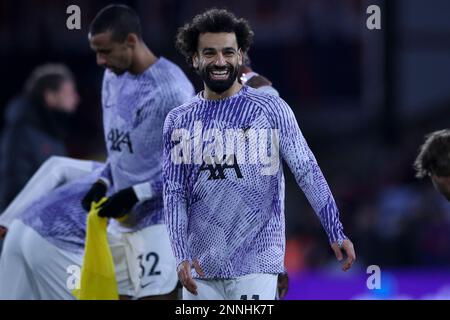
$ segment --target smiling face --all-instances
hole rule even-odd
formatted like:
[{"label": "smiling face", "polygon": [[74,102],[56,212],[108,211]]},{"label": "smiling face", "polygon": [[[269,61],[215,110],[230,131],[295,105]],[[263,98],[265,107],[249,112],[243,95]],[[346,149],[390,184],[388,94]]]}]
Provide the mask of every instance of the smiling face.
[{"label": "smiling face", "polygon": [[136,41],[131,34],[127,38],[124,42],[118,42],[113,40],[111,30],[106,32],[100,33],[94,35],[90,35],[89,38],[90,45],[92,49],[96,54],[96,60],[98,65],[108,69],[118,75],[122,74],[129,70],[132,64],[133,56],[133,49]]},{"label": "smiling face", "polygon": [[235,33],[224,33],[206,33],[200,34],[198,44],[198,49],[193,58],[193,65],[197,70],[207,88],[213,92],[220,94],[224,93],[237,83],[237,78],[242,61],[242,52],[238,47]]}]

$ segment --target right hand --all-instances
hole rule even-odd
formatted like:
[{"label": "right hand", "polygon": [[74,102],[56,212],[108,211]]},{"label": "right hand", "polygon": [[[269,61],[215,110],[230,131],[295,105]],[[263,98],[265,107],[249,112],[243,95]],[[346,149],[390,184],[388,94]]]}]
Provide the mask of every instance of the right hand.
[{"label": "right hand", "polygon": [[103,181],[99,180],[95,182],[87,193],[82,200],[81,204],[84,209],[89,212],[91,208],[92,202],[97,202],[101,200],[106,194],[107,190],[107,186],[106,185]]},{"label": "right hand", "polygon": [[[197,285],[193,279],[192,277],[191,270],[191,265],[189,261],[183,261],[178,265],[177,269],[178,277],[181,283],[190,293],[194,295],[198,295],[197,289]],[[204,276],[203,270],[201,268],[197,260],[194,260],[193,265],[197,273],[202,277]]]}]

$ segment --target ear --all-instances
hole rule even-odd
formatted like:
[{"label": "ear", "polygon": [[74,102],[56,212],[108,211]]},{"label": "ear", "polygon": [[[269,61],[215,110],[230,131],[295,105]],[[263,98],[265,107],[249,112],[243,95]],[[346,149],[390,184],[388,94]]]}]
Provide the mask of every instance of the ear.
[{"label": "ear", "polygon": [[243,66],[241,65],[243,65],[244,54],[241,48],[239,48],[238,51],[238,61],[239,65]]},{"label": "ear", "polygon": [[196,54],[195,52],[192,58],[193,66],[196,69],[198,69],[199,65],[199,59],[197,51]]},{"label": "ear", "polygon": [[126,39],[125,41],[127,46],[133,48],[136,46],[139,41],[139,39],[136,34],[132,33],[131,33],[129,34],[128,34]]}]

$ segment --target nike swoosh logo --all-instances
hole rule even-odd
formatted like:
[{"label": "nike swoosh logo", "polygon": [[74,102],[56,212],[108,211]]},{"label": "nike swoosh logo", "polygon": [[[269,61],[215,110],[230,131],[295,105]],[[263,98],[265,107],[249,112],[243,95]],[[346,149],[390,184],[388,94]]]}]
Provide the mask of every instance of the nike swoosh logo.
[{"label": "nike swoosh logo", "polygon": [[141,284],[141,289],[145,288],[150,285],[155,283],[155,281],[151,281],[153,282],[150,282],[146,284]]}]

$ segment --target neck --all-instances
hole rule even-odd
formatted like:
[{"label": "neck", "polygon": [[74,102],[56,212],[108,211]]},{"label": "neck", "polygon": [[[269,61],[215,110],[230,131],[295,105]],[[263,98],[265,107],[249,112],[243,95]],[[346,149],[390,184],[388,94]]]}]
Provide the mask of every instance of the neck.
[{"label": "neck", "polygon": [[205,84],[204,87],[204,98],[208,100],[215,100],[224,99],[232,96],[238,92],[242,87],[242,85],[237,81],[235,81],[231,87],[227,90],[221,93],[217,93],[213,91],[211,91]]},{"label": "neck", "polygon": [[139,46],[135,52],[135,56],[133,57],[133,61],[131,66],[129,70],[130,73],[136,75],[141,74],[156,62],[157,58],[147,46],[142,42],[139,45]]}]

